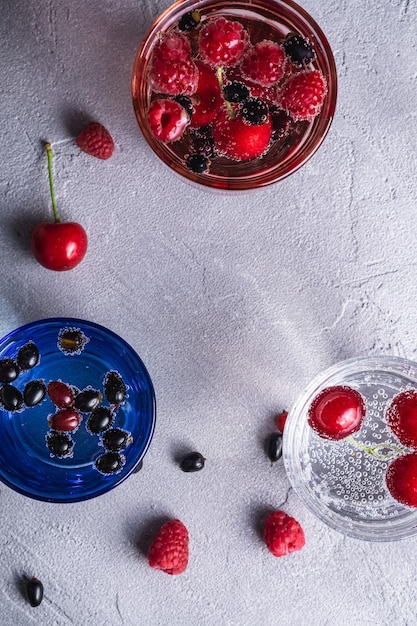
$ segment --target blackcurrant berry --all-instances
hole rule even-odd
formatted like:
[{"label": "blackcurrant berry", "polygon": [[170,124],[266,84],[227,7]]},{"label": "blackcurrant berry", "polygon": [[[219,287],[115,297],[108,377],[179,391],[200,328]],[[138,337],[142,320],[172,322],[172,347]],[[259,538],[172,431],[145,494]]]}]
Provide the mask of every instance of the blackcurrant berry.
[{"label": "blackcurrant berry", "polygon": [[4,384],[0,389],[0,401],[6,411],[18,411],[22,408],[23,404],[23,396],[21,392],[15,387],[9,384]]},{"label": "blackcurrant berry", "polygon": [[315,59],[315,52],[310,42],[299,35],[295,34],[289,34],[283,44],[284,50],[294,64],[300,67],[303,67],[307,65]]},{"label": "blackcurrant berry", "polygon": [[19,373],[19,367],[15,360],[8,358],[0,360],[0,382],[6,383],[10,383],[14,381],[18,377]]},{"label": "blackcurrant berry", "polygon": [[209,159],[216,157],[214,137],[210,136],[201,136],[195,131],[198,129],[191,129],[190,134],[191,142],[193,153],[201,155]]},{"label": "blackcurrant berry", "polygon": [[61,458],[72,455],[73,442],[69,435],[63,433],[52,431],[47,436],[46,440],[47,446],[51,453],[55,456]]},{"label": "blackcurrant berry", "polygon": [[23,398],[24,402],[27,407],[32,407],[40,403],[44,398],[46,394],[46,387],[43,381],[39,380],[32,380],[25,385],[23,392]]},{"label": "blackcurrant berry", "polygon": [[91,388],[87,388],[82,391],[76,394],[74,401],[74,407],[83,412],[90,412],[94,409],[100,404],[102,397],[100,392]]},{"label": "blackcurrant berry", "polygon": [[39,351],[37,347],[34,342],[30,342],[20,348],[17,354],[17,363],[21,370],[28,370],[33,368],[39,363],[40,357]]},{"label": "blackcurrant berry", "polygon": [[193,472],[200,471],[204,467],[206,459],[198,452],[192,452],[183,457],[180,463],[180,469],[185,472]]},{"label": "blackcurrant berry", "polygon": [[186,13],[179,19],[178,26],[179,30],[188,32],[193,30],[199,25],[201,18],[199,11],[195,10]]},{"label": "blackcurrant berry", "polygon": [[80,354],[83,350],[85,345],[89,340],[80,329],[74,328],[64,328],[59,332],[58,339],[58,346],[61,351],[65,354],[70,355]]},{"label": "blackcurrant berry", "polygon": [[249,98],[250,92],[247,86],[243,83],[237,81],[226,85],[223,88],[223,95],[226,101],[235,103],[242,102]]},{"label": "blackcurrant berry", "polygon": [[267,453],[272,465],[281,458],[282,454],[282,447],[283,437],[281,433],[274,433],[268,438],[267,445]]},{"label": "blackcurrant berry", "polygon": [[26,585],[26,590],[27,598],[29,602],[32,607],[36,607],[40,605],[43,599],[44,590],[42,582],[35,577],[27,580]]},{"label": "blackcurrant berry", "polygon": [[95,466],[98,471],[106,475],[114,474],[120,471],[124,464],[125,458],[117,452],[106,452],[97,459],[95,463]]},{"label": "blackcurrant berry", "polygon": [[268,106],[261,100],[257,98],[248,98],[243,104],[241,109],[241,113],[242,117],[248,124],[253,125],[262,125],[267,121],[268,117]]},{"label": "blackcurrant berry", "polygon": [[179,95],[173,98],[173,99],[181,105],[185,110],[190,118],[191,118],[194,112],[194,109],[193,104],[191,100],[188,96],[183,95]]},{"label": "blackcurrant berry", "polygon": [[274,140],[281,139],[288,135],[291,127],[292,121],[290,116],[285,111],[274,105],[270,107],[271,120],[272,124],[272,139]]},{"label": "blackcurrant berry", "polygon": [[132,438],[130,433],[124,430],[117,428],[113,428],[108,430],[103,434],[102,441],[104,447],[109,451],[117,452],[122,450],[126,448],[131,442]]},{"label": "blackcurrant berry", "polygon": [[195,173],[202,173],[208,169],[209,161],[204,155],[200,154],[193,154],[186,157],[185,162],[186,167],[190,170]]},{"label": "blackcurrant berry", "polygon": [[127,388],[121,377],[119,373],[115,371],[110,371],[106,376],[104,383],[104,392],[107,399],[110,404],[114,404],[118,405],[125,401],[126,394]]},{"label": "blackcurrant berry", "polygon": [[86,427],[89,432],[93,434],[98,434],[104,431],[110,427],[114,420],[114,415],[110,409],[106,407],[98,407],[92,411],[88,419]]}]

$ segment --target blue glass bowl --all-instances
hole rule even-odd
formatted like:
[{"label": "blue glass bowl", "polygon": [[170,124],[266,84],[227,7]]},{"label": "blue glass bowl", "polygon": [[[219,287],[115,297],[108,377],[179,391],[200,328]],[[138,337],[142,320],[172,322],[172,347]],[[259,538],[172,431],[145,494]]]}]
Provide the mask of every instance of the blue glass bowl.
[{"label": "blue glass bowl", "polygon": [[[52,432],[47,418],[58,410],[47,395],[40,404],[32,407],[24,406],[18,410],[9,411],[0,406],[0,480],[16,491],[35,499],[51,502],[79,502],[105,493],[117,486],[138,468],[149,447],[154,432],[156,409],[153,384],[144,364],[130,345],[110,330],[91,322],[70,318],[50,318],[30,323],[11,332],[0,341],[0,359],[11,358],[16,360],[18,349],[33,341],[40,353],[39,363],[31,369],[21,371],[12,385],[21,391],[30,380],[61,381],[79,390],[91,387],[102,394],[101,405],[112,409],[115,418],[110,428],[119,428],[129,433],[129,444],[121,452],[123,464],[117,472],[105,474],[97,469],[96,462],[106,451],[101,434],[93,434],[86,428],[89,414],[85,412],[77,429],[68,434],[73,442],[72,455],[60,457],[52,454],[47,445],[47,436]],[[106,376],[111,371],[117,371],[127,389],[125,400],[116,407],[105,398],[104,387]],[[65,342],[65,334],[68,329],[74,341]]]}]

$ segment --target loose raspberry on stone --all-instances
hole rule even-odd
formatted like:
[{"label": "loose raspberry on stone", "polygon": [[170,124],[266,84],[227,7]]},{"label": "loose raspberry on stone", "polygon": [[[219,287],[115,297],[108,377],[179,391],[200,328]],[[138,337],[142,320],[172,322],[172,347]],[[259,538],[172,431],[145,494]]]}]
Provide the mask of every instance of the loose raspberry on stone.
[{"label": "loose raspberry on stone", "polygon": [[279,557],[287,555],[302,548],[305,544],[305,537],[304,532],[299,522],[282,511],[273,511],[267,518],[264,526],[263,537],[268,548],[274,556]]},{"label": "loose raspberry on stone", "polygon": [[164,98],[155,100],[151,104],[148,113],[148,117],[150,128],[155,137],[161,141],[166,143],[170,143],[179,139],[182,135],[190,120],[188,112],[179,103],[174,100]]},{"label": "loose raspberry on stone", "polygon": [[412,507],[417,507],[417,453],[413,452],[396,458],[388,467],[386,474],[386,483],[389,491],[394,499],[403,504]]},{"label": "loose raspberry on stone", "polygon": [[324,78],[320,71],[315,70],[305,71],[290,76],[283,86],[278,99],[281,107],[288,112],[291,117],[296,121],[304,120],[309,121],[313,120],[320,111],[327,91],[326,83]]},{"label": "loose raspberry on stone", "polygon": [[198,71],[196,66],[191,57],[191,47],[186,37],[180,33],[174,32],[164,34],[154,48],[149,75],[150,82],[154,92],[172,96],[183,95],[192,95],[196,90],[198,82]]},{"label": "loose raspberry on stone", "polygon": [[284,75],[287,60],[283,47],[273,41],[264,40],[256,44],[244,54],[241,64],[241,71],[243,76],[252,81],[265,87],[269,87],[281,80]]},{"label": "loose raspberry on stone", "polygon": [[174,519],[163,524],[153,541],[148,552],[148,560],[149,564],[152,568],[161,570],[170,575],[175,575],[184,572],[188,565],[189,553],[189,541],[188,532],[184,524],[179,519]]},{"label": "loose raspberry on stone", "polygon": [[270,116],[268,115],[266,122],[260,125],[249,125],[238,113],[234,117],[229,115],[229,111],[223,108],[219,113],[213,124],[213,134],[216,150],[220,154],[234,160],[241,161],[251,160],[264,154],[268,148],[270,143],[272,131],[272,124]]},{"label": "loose raspberry on stone", "polygon": [[97,122],[90,122],[76,138],[76,144],[82,151],[94,157],[105,160],[111,157],[114,151],[114,141],[110,134],[104,126]]},{"label": "loose raspberry on stone", "polygon": [[215,71],[207,64],[197,60],[196,64],[198,71],[198,81],[196,89],[192,99],[194,110],[190,125],[191,128],[197,128],[211,123],[218,113],[223,101],[218,80]]},{"label": "loose raspberry on stone", "polygon": [[242,57],[249,44],[249,35],[241,23],[236,21],[229,20],[223,17],[218,17],[209,20],[203,25],[200,32],[199,47],[200,56],[205,61],[211,65],[216,67],[221,66],[223,67],[235,65]]}]

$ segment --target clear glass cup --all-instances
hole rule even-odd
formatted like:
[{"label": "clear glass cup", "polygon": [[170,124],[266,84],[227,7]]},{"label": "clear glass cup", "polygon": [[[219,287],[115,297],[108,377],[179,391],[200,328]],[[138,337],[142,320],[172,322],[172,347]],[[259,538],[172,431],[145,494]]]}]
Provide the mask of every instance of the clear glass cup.
[{"label": "clear glass cup", "polygon": [[[390,541],[402,539],[417,534],[417,509],[403,505],[396,501],[389,492],[385,482],[385,475],[390,462],[396,458],[410,451],[399,442],[385,421],[386,411],[393,398],[403,391],[417,390],[417,364],[398,357],[385,356],[348,359],[333,366],[315,378],[302,393],[289,413],[284,430],[283,455],[288,478],[303,503],[320,519],[332,528],[349,536],[368,541]],[[327,440],[319,436],[308,424],[308,412],[313,400],[323,389],[339,385],[351,387],[361,394],[366,406],[365,418],[359,431],[350,436],[338,441]]]},{"label": "clear glass cup", "polygon": [[[291,0],[179,0],[158,17],[145,37],[137,53],[133,68],[132,85],[133,104],[137,120],[144,137],[155,154],[172,170],[190,182],[214,190],[224,190],[243,191],[254,190],[281,180],[297,170],[308,161],[321,145],[329,129],[334,116],[337,96],[337,76],[334,58],[329,44],[320,27],[307,12]],[[175,28],[182,15],[195,10],[200,11],[202,24],[208,17],[220,15],[243,23],[249,32],[252,44],[267,39],[280,42],[290,33],[296,33],[308,39],[315,49],[316,57],[311,66],[320,70],[325,78],[328,90],[321,111],[313,121],[297,122],[288,136],[274,142],[266,154],[250,161],[240,162],[218,157],[212,161],[210,171],[199,174],[194,173],[185,166],[184,159],[191,147],[186,132],[183,139],[170,144],[161,143],[151,132],[147,118],[147,112],[153,96],[148,77],[153,48],[161,33]]]}]

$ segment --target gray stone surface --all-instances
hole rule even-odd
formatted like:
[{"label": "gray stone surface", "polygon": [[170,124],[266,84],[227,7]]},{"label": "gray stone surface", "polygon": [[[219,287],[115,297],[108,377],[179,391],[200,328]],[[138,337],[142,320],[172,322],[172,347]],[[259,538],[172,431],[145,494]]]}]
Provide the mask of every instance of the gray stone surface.
[{"label": "gray stone surface", "polygon": [[[383,544],[366,543],[341,536],[313,517],[291,489],[281,463],[271,468],[262,449],[263,438],[273,427],[273,412],[291,406],[307,382],[325,367],[350,356],[386,353],[416,359],[417,318],[416,116],[417,62],[415,48],[416,0],[302,2],[324,30],[334,50],[340,80],[337,116],[322,148],[306,166],[282,183],[248,196],[219,196],[192,189],[169,173],[148,148],[137,126],[131,103],[130,80],[135,51],[152,20],[169,4],[167,0],[3,1],[0,32],[1,120],[0,336],[25,322],[49,316],[77,316],[105,325],[126,339],[140,353],[154,381],[158,406],[157,430],[142,471],[108,494],[81,504],[55,505],[32,500],[0,486],[0,622],[6,626],[80,626],[281,625],[335,626],[416,624],[415,555],[417,538]],[[49,200],[43,142],[54,144],[57,197],[63,218],[81,222],[90,235],[87,259],[74,271],[54,274],[37,265],[27,248],[31,226],[49,214]],[[178,516],[190,530],[190,566],[182,576],[170,577],[149,568],[144,554],[160,520]],[[308,540],[303,551],[277,560],[264,547],[259,531],[266,511],[282,507],[302,523]],[[74,133],[91,117],[107,125],[117,143],[114,157],[101,163],[79,152],[73,141]],[[187,447],[200,449],[208,459],[205,470],[192,476],[178,471],[175,452]],[[17,583],[22,574],[39,576],[46,588],[42,606],[32,609],[22,597]]]}]

